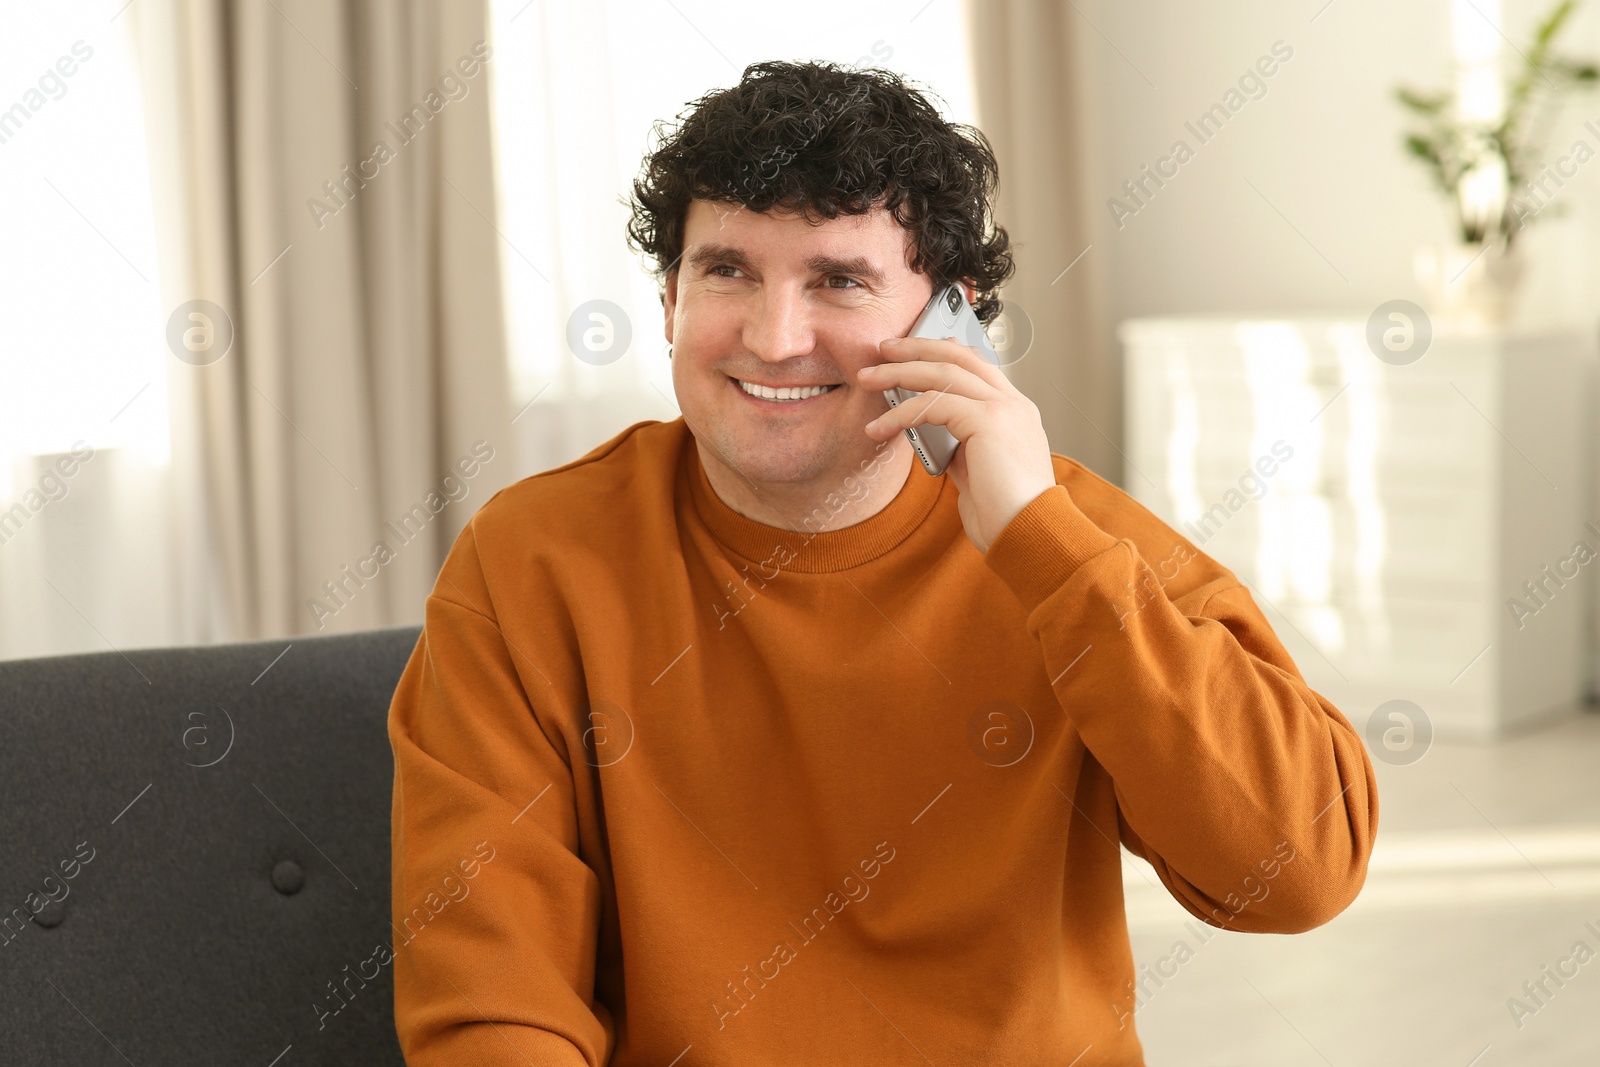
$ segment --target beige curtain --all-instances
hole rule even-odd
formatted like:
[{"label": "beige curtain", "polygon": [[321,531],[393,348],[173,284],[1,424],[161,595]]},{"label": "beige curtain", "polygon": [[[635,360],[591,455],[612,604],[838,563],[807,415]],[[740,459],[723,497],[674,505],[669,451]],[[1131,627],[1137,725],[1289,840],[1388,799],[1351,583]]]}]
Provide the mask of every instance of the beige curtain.
[{"label": "beige curtain", "polygon": [[1038,405],[1054,451],[1073,458],[1120,485],[1123,472],[1120,361],[1105,313],[1104,249],[1092,246],[1087,156],[1090,146],[1077,46],[1084,24],[1071,5],[1060,0],[965,0],[965,13],[972,46],[978,125],[992,142],[1001,168],[995,215],[1013,238],[1017,272],[1002,294],[1003,303],[1025,311],[1036,333],[1027,355],[1009,369],[1011,380]]},{"label": "beige curtain", "polygon": [[[197,347],[173,345],[174,319],[167,324],[177,510],[192,520],[185,534],[192,565],[177,596],[214,623],[212,639],[265,637],[416,621],[449,543],[474,508],[513,476],[506,368],[489,110],[494,63],[484,0],[136,0],[126,12],[139,54],[155,176],[164,304]],[[221,316],[187,317],[199,299],[222,308]],[[218,359],[219,339],[231,322],[233,345]]]}]

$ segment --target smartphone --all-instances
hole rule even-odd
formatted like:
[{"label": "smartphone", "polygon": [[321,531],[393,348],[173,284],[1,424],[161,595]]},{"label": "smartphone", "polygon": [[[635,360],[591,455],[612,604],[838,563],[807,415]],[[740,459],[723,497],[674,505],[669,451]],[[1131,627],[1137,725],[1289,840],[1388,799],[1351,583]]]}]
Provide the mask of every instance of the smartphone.
[{"label": "smartphone", "polygon": [[[959,343],[973,347],[986,359],[998,366],[1000,361],[962,287],[956,283],[937,288],[906,336],[942,339],[954,337]],[[920,426],[905,429],[905,433],[925,469],[931,476],[939,476],[947,467],[959,443],[944,425],[925,423]],[[920,392],[897,387],[884,391],[891,408],[918,396]],[[937,398],[931,411],[937,412]]]}]

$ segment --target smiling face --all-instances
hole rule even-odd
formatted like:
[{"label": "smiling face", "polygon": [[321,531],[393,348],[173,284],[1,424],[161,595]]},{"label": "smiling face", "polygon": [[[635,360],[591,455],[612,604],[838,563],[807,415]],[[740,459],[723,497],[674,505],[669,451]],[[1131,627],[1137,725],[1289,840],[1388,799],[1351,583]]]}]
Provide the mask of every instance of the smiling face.
[{"label": "smiling face", "polygon": [[[932,279],[910,269],[911,235],[884,209],[812,223],[793,213],[755,213],[736,204],[694,200],[687,214],[681,263],[666,279],[665,336],[673,346],[672,372],[679,405],[696,438],[702,462],[720,495],[737,482],[736,494],[753,487],[788,507],[833,491],[880,447],[862,428],[889,407],[881,390],[860,388],[856,371],[881,362],[879,341],[905,335],[932,294]],[[751,396],[751,385],[785,389],[776,400]],[[825,392],[788,399],[795,387],[829,386]],[[910,453],[896,438],[897,456],[908,461]]]}]

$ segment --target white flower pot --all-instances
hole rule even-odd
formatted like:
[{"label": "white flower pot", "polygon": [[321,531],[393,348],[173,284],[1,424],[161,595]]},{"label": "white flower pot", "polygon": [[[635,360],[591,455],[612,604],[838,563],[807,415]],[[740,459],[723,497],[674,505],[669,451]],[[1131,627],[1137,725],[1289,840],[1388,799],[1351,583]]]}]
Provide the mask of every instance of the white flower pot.
[{"label": "white flower pot", "polygon": [[1509,250],[1502,244],[1456,243],[1443,246],[1421,246],[1416,249],[1413,266],[1416,278],[1428,301],[1427,309],[1436,329],[1447,329],[1453,332],[1482,332],[1507,325],[1513,320],[1526,265],[1521,245],[1514,244]]}]

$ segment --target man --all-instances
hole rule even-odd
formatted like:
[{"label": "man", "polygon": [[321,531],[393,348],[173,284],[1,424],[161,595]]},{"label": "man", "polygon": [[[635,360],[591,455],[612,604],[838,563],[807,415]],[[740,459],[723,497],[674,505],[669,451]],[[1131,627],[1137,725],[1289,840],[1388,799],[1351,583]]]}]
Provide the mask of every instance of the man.
[{"label": "man", "polygon": [[[1235,931],[1302,932],[1337,916],[1362,887],[1378,817],[1373,769],[1351,724],[1307,684],[1238,579],[1110,483],[1050,449],[1036,409],[1002,373],[953,340],[902,340],[937,284],[958,279],[986,322],[1012,266],[1005,232],[989,219],[996,164],[981,133],[949,124],[892,74],[773,62],[748,68],[739,86],[707,96],[649,158],[635,189],[630,238],[658,267],[680,419],[635,424],[579,460],[508,487],[482,506],[455,543],[427,605],[424,632],[396,692],[388,723],[396,761],[393,829],[396,1025],[410,1063],[581,1065],[885,1064],[1136,1065],[1144,1061],[1132,1021],[1137,991],[1123,904],[1119,843],[1149,862],[1178,902],[1205,923]],[[932,478],[914,461],[904,428],[942,423],[961,443],[946,474]],[[882,392],[892,385],[924,394],[891,411]]]}]

